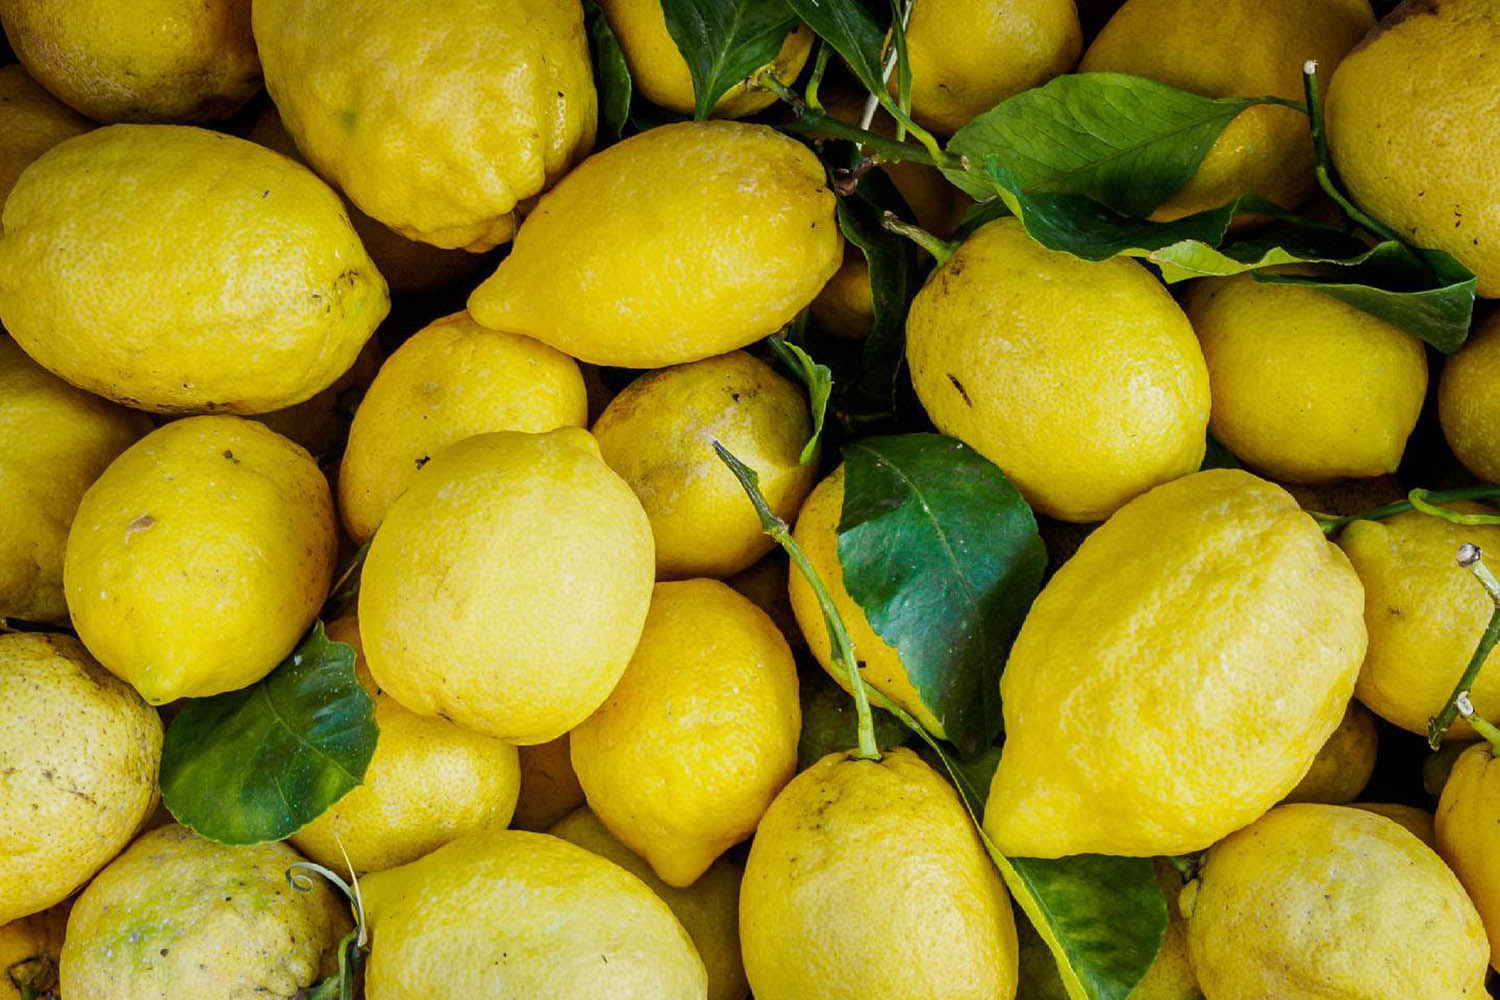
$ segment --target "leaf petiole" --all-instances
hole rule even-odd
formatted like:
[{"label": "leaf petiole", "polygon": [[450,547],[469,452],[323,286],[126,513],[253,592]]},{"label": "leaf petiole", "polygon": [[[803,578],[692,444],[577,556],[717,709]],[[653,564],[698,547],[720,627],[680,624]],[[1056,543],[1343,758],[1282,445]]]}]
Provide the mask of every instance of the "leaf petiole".
[{"label": "leaf petiole", "polygon": [[860,144],[890,162],[912,162],[932,166],[937,164],[929,150],[910,143],[898,141],[842,121],[821,110],[811,106],[767,71],[756,77],[756,84],[770,91],[791,107],[798,118],[784,126],[788,131],[819,134]]},{"label": "leaf petiole", "polygon": [[1334,183],[1324,124],[1323,109],[1317,86],[1317,60],[1311,59],[1305,62],[1303,69],[1304,91],[1315,151],[1315,173],[1320,187],[1343,211],[1350,219],[1368,231],[1382,238],[1400,243],[1402,239],[1395,232],[1361,211]]},{"label": "leaf petiole", "polygon": [[[1352,515],[1336,516],[1313,514],[1324,534],[1331,537],[1353,522],[1359,520],[1381,520],[1417,509],[1410,494],[1406,499]],[[1417,500],[1429,507],[1461,500],[1500,500],[1500,485],[1484,484],[1443,491],[1413,490]],[[1449,511],[1439,516],[1452,520],[1450,515],[1459,516],[1456,512]]]},{"label": "leaf petiole", "polygon": [[[1457,717],[1462,714],[1476,730],[1489,739],[1481,724],[1494,732],[1494,727],[1474,714],[1470,696],[1470,690],[1500,637],[1500,582],[1483,562],[1480,549],[1471,543],[1466,543],[1458,549],[1457,558],[1459,565],[1472,571],[1492,601],[1493,609],[1488,623],[1465,670],[1438,715],[1429,721],[1428,740],[1433,751],[1441,748],[1444,736]],[[1492,744],[1500,747],[1496,740],[1491,739]]]},{"label": "leaf petiole", "polygon": [[914,224],[902,220],[892,212],[884,211],[881,221],[882,227],[907,238],[929,253],[941,267],[957,251],[959,244],[941,239]]}]

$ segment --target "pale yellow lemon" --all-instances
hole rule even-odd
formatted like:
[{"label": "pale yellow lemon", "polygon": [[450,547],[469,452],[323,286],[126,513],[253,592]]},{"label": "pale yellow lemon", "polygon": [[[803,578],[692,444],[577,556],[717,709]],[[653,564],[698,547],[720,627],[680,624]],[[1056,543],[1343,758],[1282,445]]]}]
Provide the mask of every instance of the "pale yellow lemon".
[{"label": "pale yellow lemon", "polygon": [[1376,762],[1378,732],[1374,717],[1359,701],[1350,700],[1339,724],[1318,752],[1307,772],[1284,800],[1288,802],[1320,802],[1332,804],[1347,804],[1357,798],[1371,778]]},{"label": "pale yellow lemon", "polygon": [[1453,453],[1472,474],[1488,482],[1500,482],[1500,406],[1493,388],[1500,377],[1500,312],[1496,312],[1477,324],[1463,347],[1444,362],[1438,393],[1438,411],[1444,435]]},{"label": "pale yellow lemon", "polygon": [[93,128],[92,123],[59,101],[33,80],[20,65],[0,66],[0,206],[1,208],[24,168],[57,143]]}]

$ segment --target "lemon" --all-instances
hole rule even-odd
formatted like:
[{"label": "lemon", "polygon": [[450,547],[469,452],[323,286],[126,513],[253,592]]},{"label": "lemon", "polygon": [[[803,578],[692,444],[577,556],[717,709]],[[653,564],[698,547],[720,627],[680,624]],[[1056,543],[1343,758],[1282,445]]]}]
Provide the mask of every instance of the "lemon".
[{"label": "lemon", "polygon": [[534,831],[544,831],[585,803],[585,797],[571,763],[569,738],[566,734],[546,743],[519,747],[520,788],[511,826],[515,828]]},{"label": "lemon", "polygon": [[135,0],[126,6],[107,0],[0,0],[0,22],[19,59],[39,82],[73,108],[99,121],[158,122],[210,122],[230,117],[261,89],[261,73],[250,25],[250,0]]},{"label": "lemon", "polygon": [[1397,327],[1310,287],[1259,282],[1247,274],[1227,279],[1205,279],[1194,284],[1187,294],[1186,311],[1199,338],[1208,367],[1212,399],[1210,430],[1237,458],[1278,480],[1313,482],[1394,473],[1422,408],[1427,386],[1426,350],[1416,338]]},{"label": "lemon", "polygon": [[372,939],[365,984],[367,1000],[459,1000],[463,998],[512,996],[548,1000],[600,997],[612,1000],[702,1000],[706,995],[705,968],[687,934],[666,904],[635,876],[590,851],[553,836],[519,831],[488,831],[457,840],[415,862],[361,880]]},{"label": "lemon", "polygon": [[11,341],[0,335],[0,440],[7,442],[0,452],[0,492],[7,500],[0,508],[0,614],[35,621],[61,622],[67,619],[62,583],[63,554],[69,526],[85,490],[118,454],[150,429],[149,419],[74,388],[37,366]]},{"label": "lemon", "polygon": [[945,1000],[1001,1000],[1014,996],[1017,979],[1017,938],[1010,903],[1000,878],[954,789],[910,751],[896,747],[875,762],[840,753],[830,754],[789,782],[762,819],[748,857],[740,898],[740,934],[745,968],[756,1000],[901,1000],[913,997],[941,997]]},{"label": "lemon", "polygon": [[58,101],[38,84],[18,65],[0,66],[0,208],[5,201],[25,167],[59,142],[83,133],[92,127],[92,123]]},{"label": "lemon", "polygon": [[816,456],[804,466],[800,454],[813,429],[805,392],[765,363],[742,352],[733,353],[645,374],[629,384],[606,408],[592,428],[605,462],[631,485],[652,522],[658,578],[725,577],[743,571],[774,547],[733,473],[719,459],[712,446],[718,441],[759,474],[761,488],[773,512],[790,520],[811,489],[816,475]]},{"label": "lemon", "polygon": [[[968,0],[927,0],[913,5],[905,33],[911,74],[911,110],[918,123],[944,133],[952,133],[1003,100],[1071,70],[1077,62],[1083,41],[1075,0],[1003,0],[976,4]],[[894,72],[890,88],[893,95],[899,92]]]},{"label": "lemon", "polygon": [[1435,831],[1438,852],[1458,876],[1484,921],[1491,947],[1491,963],[1500,968],[1500,768],[1488,743],[1481,743],[1471,747],[1460,756],[1443,790],[1435,818]]},{"label": "lemon", "polygon": [[329,887],[315,876],[308,879],[306,892],[289,885],[287,872],[300,856],[282,843],[229,848],[200,838],[182,826],[170,825],[143,835],[99,874],[77,900],[71,913],[61,957],[61,992],[72,1000],[149,1000],[160,997],[211,997],[233,1000],[289,999],[335,969],[335,946],[350,925],[347,912]]},{"label": "lemon", "polygon": [[367,541],[418,469],[447,446],[480,433],[507,430],[541,433],[561,427],[583,425],[587,418],[586,391],[577,364],[569,357],[526,337],[484,329],[462,312],[436,320],[403,343],[382,366],[356,412],[340,468],[339,505],[345,526],[355,541]]},{"label": "lemon", "polygon": [[818,294],[811,306],[812,317],[824,331],[846,339],[861,339],[869,335],[874,319],[874,307],[867,260],[861,251],[851,246],[846,246],[843,263]]},{"label": "lemon", "polygon": [[1436,835],[1434,814],[1425,810],[1404,804],[1392,803],[1362,803],[1350,803],[1351,807],[1383,816],[1397,823],[1409,831],[1431,849],[1438,850]]},{"label": "lemon", "polygon": [[[838,555],[837,532],[844,501],[844,471],[841,465],[815,487],[798,515],[793,536],[824,585],[851,638],[864,682],[876,688],[917,719],[927,731],[940,737],[945,734],[942,724],[924,703],[909,678],[898,653],[873,630],[862,608],[847,591]],[[792,570],[789,575],[788,591],[791,607],[809,650],[834,680],[849,690],[842,666],[834,660],[823,612],[814,591],[800,571]]]},{"label": "lemon", "polygon": [[531,336],[581,360],[600,365],[651,368],[692,361],[740,348],[781,328],[806,306],[839,265],[842,247],[824,167],[806,146],[765,126],[720,121],[666,125],[635,135],[586,160],[538,203],[518,233],[512,252],[468,300],[469,311],[481,325]]},{"label": "lemon", "polygon": [[157,802],[156,777],[163,739],[160,718],[130,688],[100,667],[73,637],[58,635],[14,633],[0,635],[0,799],[8,805],[0,814],[0,924],[43,910],[71,894],[130,841]]},{"label": "lemon", "polygon": [[[292,843],[309,858],[337,871],[351,866],[358,873],[386,869],[411,861],[468,832],[489,827],[503,828],[511,819],[521,777],[515,746],[462,728],[447,720],[415,715],[384,694],[375,691],[375,719],[380,735],[362,783],[291,837]],[[328,623],[328,638],[349,643],[355,648],[362,680],[367,680],[356,618],[347,616]]]},{"label": "lemon", "polygon": [[[29,1000],[33,997],[45,997],[56,992],[59,956],[63,944],[70,903],[62,903],[42,912],[0,924],[0,1000]],[[23,997],[22,988],[31,991]]]},{"label": "lemon", "polygon": [[[1304,100],[1303,63],[1316,60],[1324,86],[1340,62],[1375,23],[1368,0],[1226,0],[1208,5],[1194,0],[1126,0],[1085,52],[1079,68],[1084,72],[1119,72],[1148,77],[1177,88],[1212,98],[1273,96],[1300,103]],[[1257,193],[1285,207],[1296,207],[1315,192],[1314,153],[1306,114],[1291,108],[1262,105],[1243,110],[1215,140],[1194,175],[1150,216],[1160,222],[1218,207],[1244,194]]]},{"label": "lemon", "polygon": [[1456,1000],[1485,997],[1484,980],[1489,951],[1479,917],[1456,877],[1433,851],[1395,822],[1365,811],[1319,803],[1280,806],[1211,849],[1199,880],[1184,892],[1190,955],[1204,993],[1211,1000],[1259,1000],[1266,997],[1317,997],[1332,1000]]},{"label": "lemon", "polygon": [[[650,101],[671,111],[691,117],[695,108],[695,90],[689,69],[668,29],[660,0],[602,0],[600,5],[626,59],[633,85]],[[724,118],[739,118],[763,110],[776,102],[775,94],[752,83],[762,72],[771,72],[778,81],[789,86],[794,82],[808,59],[814,38],[810,30],[799,23],[788,35],[780,50],[771,62],[748,73],[745,81],[736,84],[716,100],[712,114]]]},{"label": "lemon", "polygon": [[[1356,521],[1345,528],[1338,539],[1364,584],[1369,646],[1356,691],[1361,701],[1375,713],[1408,731],[1426,735],[1428,720],[1439,712],[1468,663],[1493,611],[1493,604],[1476,578],[1455,561],[1459,546],[1472,542],[1487,551],[1500,551],[1500,526],[1460,526],[1415,511],[1381,521]],[[1491,653],[1472,687],[1471,698],[1476,710],[1489,719],[1500,719],[1500,658]],[[1460,719],[1446,732],[1449,739],[1473,739],[1473,729]],[[1483,510],[1477,504],[1452,504],[1454,509],[1475,512]]]},{"label": "lemon", "polygon": [[640,641],[620,681],[603,705],[571,733],[571,760],[591,808],[616,838],[646,859],[664,883],[682,888],[694,883],[725,850],[752,834],[767,806],[795,771],[801,719],[796,670],[789,647],[767,615],[725,584],[709,579],[657,584]]},{"label": "lemon", "polygon": [[667,904],[692,939],[707,972],[708,1000],[746,1000],[749,989],[740,955],[738,928],[738,902],[742,872],[731,862],[720,858],[688,888],[675,888],[660,880],[645,861],[621,844],[586,806],[572,812],[552,827],[550,833],[608,859],[637,877]]},{"label": "lemon", "polygon": [[359,597],[359,621],[369,669],[383,691],[419,715],[439,715],[482,733],[524,745],[549,741],[570,730],[603,703],[623,673],[643,627],[651,592],[654,562],[649,522],[630,488],[602,462],[592,436],[579,428],[564,428],[543,435],[501,431],[468,438],[431,459],[391,507],[367,554]]},{"label": "lemon", "polygon": [[1358,701],[1351,701],[1337,727],[1317,754],[1310,768],[1297,785],[1284,799],[1289,802],[1319,802],[1333,804],[1346,804],[1357,798],[1369,781],[1375,767],[1378,737],[1374,716]]},{"label": "lemon", "polygon": [[1500,68],[1492,57],[1493,44],[1500,31],[1500,8],[1489,0],[1411,0],[1398,6],[1334,74],[1328,89],[1326,108],[1328,144],[1336,172],[1357,203],[1414,245],[1446,250],[1477,275],[1479,296],[1500,297],[1500,206],[1492,195],[1500,181],[1500,127],[1492,116],[1493,96],[1500,88]]},{"label": "lemon", "polygon": [[27,168],[6,202],[0,249],[0,320],[35,361],[76,385],[124,404],[161,412],[265,412],[298,403],[332,383],[349,367],[388,308],[387,288],[359,243],[337,196],[307,168],[245,140],[191,127],[119,125],[93,131],[58,144]]},{"label": "lemon", "polygon": [[307,160],[368,215],[407,237],[441,247],[482,251],[509,239],[514,232],[516,205],[552,185],[593,143],[596,121],[596,99],[581,6],[576,0],[434,0],[418,5],[393,5],[380,0],[255,0],[252,20],[269,90],[286,128]]},{"label": "lemon", "polygon": [[907,320],[907,356],[918,397],[939,430],[968,444],[1001,468],[1037,511],[1065,521],[1099,521],[1135,495],[1196,469],[1203,458],[1210,400],[1208,374],[1190,324],[1170,295],[1140,264],[1124,258],[1095,263],[1045,249],[1030,238],[1017,220],[1009,218],[984,225],[935,271],[913,302]]},{"label": "lemon", "polygon": [[332,581],[337,551],[336,527],[327,481],[304,450],[255,422],[228,416],[202,416],[168,423],[126,450],[85,493],[69,534],[64,564],[64,585],[74,627],[92,654],[154,704],[239,689],[265,676],[293,649],[319,611]]},{"label": "lemon", "polygon": [[788,593],[789,561],[784,553],[775,550],[743,571],[725,580],[728,585],[749,599],[770,617],[786,640],[794,647],[804,644],[798,624],[792,611]]},{"label": "lemon", "polygon": [[1174,855],[1202,849],[1256,819],[1297,785],[1339,723],[1352,692],[1366,642],[1359,581],[1344,557],[1286,492],[1239,469],[1202,471],[1156,488],[1127,505],[1093,533],[1043,589],[1022,625],[1000,682],[1007,739],[989,795],[983,824],[1002,853],[1030,858],[1096,853],[1136,856]]},{"label": "lemon", "polygon": [[1478,323],[1462,349],[1445,361],[1439,385],[1438,399],[1440,421],[1446,440],[1454,454],[1474,475],[1488,482],[1500,482],[1500,411],[1491,388],[1500,372],[1500,313],[1495,313]]}]

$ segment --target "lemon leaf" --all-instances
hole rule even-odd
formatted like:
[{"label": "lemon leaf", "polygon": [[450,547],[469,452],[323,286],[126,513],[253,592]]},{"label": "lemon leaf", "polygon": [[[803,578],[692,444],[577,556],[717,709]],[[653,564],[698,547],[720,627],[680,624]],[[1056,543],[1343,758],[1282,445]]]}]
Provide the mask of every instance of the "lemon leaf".
[{"label": "lemon leaf", "polygon": [[787,0],[788,4],[798,17],[837,52],[860,81],[872,93],[884,92],[886,86],[881,65],[881,52],[884,42],[884,32],[860,0]]},{"label": "lemon leaf", "polygon": [[378,738],[373,700],[354,676],[355,653],[350,645],[328,639],[319,621],[293,653],[261,681],[237,691],[185,702],[165,734],[160,773],[163,802],[177,821],[210,840],[233,846],[280,840],[315,819],[362,781]]},{"label": "lemon leaf", "polygon": [[811,435],[804,445],[799,457],[801,465],[809,465],[816,459],[826,417],[826,412],[833,385],[831,370],[826,366],[816,362],[805,350],[780,336],[768,337],[767,343],[779,361],[801,381],[808,392],[812,427]]},{"label": "lemon leaf", "polygon": [[667,27],[687,65],[694,85],[696,120],[706,119],[724,94],[758,68],[773,61],[796,22],[784,0],[660,0]]},{"label": "lemon leaf", "polygon": [[614,139],[619,139],[629,117],[633,85],[629,69],[619,42],[597,2],[590,0],[586,12],[591,52],[597,81],[599,124],[604,133]]}]

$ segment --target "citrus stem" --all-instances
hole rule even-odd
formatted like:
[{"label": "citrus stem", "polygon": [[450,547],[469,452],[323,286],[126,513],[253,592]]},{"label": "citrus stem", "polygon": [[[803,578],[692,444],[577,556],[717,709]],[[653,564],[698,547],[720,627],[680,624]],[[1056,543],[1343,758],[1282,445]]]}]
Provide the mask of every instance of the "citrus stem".
[{"label": "citrus stem", "polygon": [[[869,129],[880,102],[879,96],[873,92],[867,97],[858,126],[864,129]],[[882,64],[880,80],[883,86],[888,83],[891,73],[897,64],[900,52],[894,44],[888,48]],[[903,32],[909,21],[914,0],[905,0],[900,12],[900,22]],[[898,139],[903,137],[898,132]]]},{"label": "citrus stem", "polygon": [[1457,557],[1459,565],[1472,571],[1491,599],[1493,608],[1489,621],[1467,666],[1438,715],[1429,721],[1428,732],[1429,745],[1435,750],[1441,747],[1444,735],[1459,714],[1463,714],[1478,732],[1484,733],[1481,724],[1493,730],[1487,721],[1474,716],[1470,696],[1472,686],[1500,637],[1500,582],[1483,562],[1480,549],[1471,543],[1466,543],[1459,548]]},{"label": "citrus stem", "polygon": [[1423,489],[1414,489],[1409,492],[1408,498],[1414,510],[1454,524],[1466,526],[1493,525],[1500,524],[1500,515],[1455,511],[1433,504],[1430,499],[1431,492]]},{"label": "citrus stem", "polygon": [[883,228],[907,238],[932,255],[939,265],[945,264],[958,248],[958,243],[940,239],[919,226],[902,220],[890,211],[884,211],[881,221]]},{"label": "citrus stem", "polygon": [[[1417,509],[1410,495],[1407,499],[1391,503],[1357,514],[1334,517],[1315,515],[1325,535],[1333,536],[1349,524],[1359,520],[1381,520]],[[1442,491],[1412,490],[1418,501],[1429,507],[1461,500],[1477,500],[1500,499],[1500,485],[1487,484]]]},{"label": "citrus stem", "polygon": [[872,150],[888,162],[913,162],[931,166],[936,163],[927,149],[905,142],[900,142],[844,122],[819,109],[814,108],[766,71],[757,78],[758,84],[789,105],[797,116],[796,120],[783,126],[786,130],[801,133],[815,133],[853,142]]},{"label": "citrus stem", "polygon": [[1344,212],[1350,219],[1376,236],[1399,243],[1403,242],[1395,232],[1361,211],[1334,183],[1324,124],[1323,110],[1317,87],[1317,60],[1308,60],[1303,66],[1303,75],[1306,109],[1309,116],[1315,151],[1315,174],[1320,187]]},{"label": "citrus stem", "polygon": [[813,71],[805,88],[805,103],[811,109],[822,114],[824,108],[820,99],[819,90],[828,66],[833,49],[825,42],[820,41]]},{"label": "citrus stem", "polygon": [[856,705],[858,742],[857,758],[879,761],[881,755],[875,739],[873,719],[869,700],[854,652],[853,644],[846,627],[825,586],[798,543],[793,539],[786,523],[771,510],[759,488],[758,474],[733,455],[723,444],[716,440],[713,444],[714,450],[739,481],[754,506],[763,531],[779,545],[808,582],[820,605],[829,637],[832,654],[846,675]]}]

